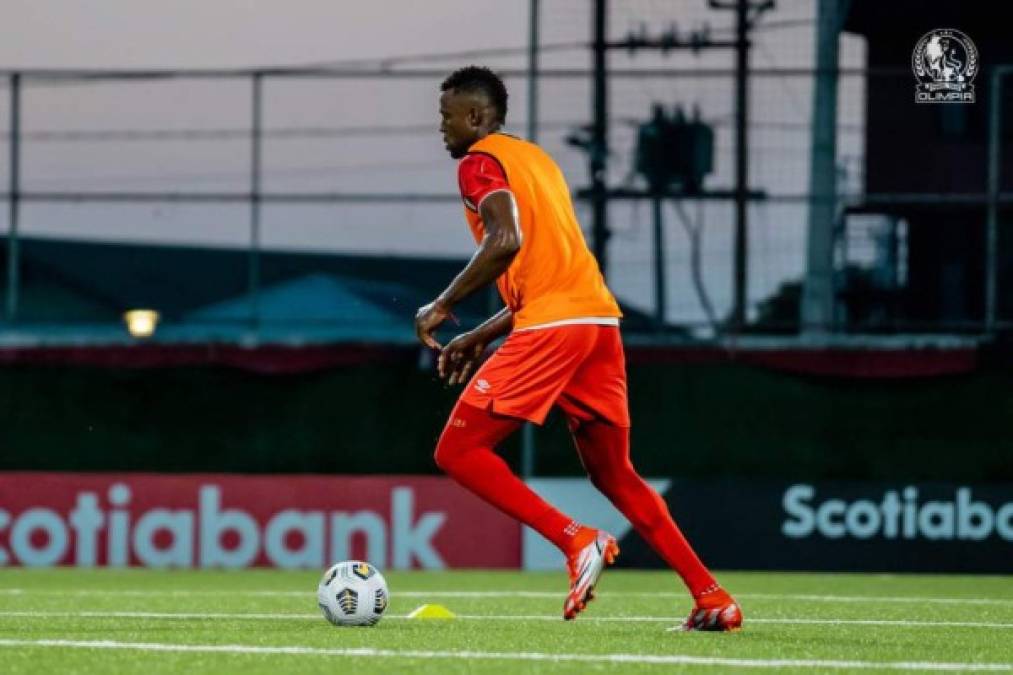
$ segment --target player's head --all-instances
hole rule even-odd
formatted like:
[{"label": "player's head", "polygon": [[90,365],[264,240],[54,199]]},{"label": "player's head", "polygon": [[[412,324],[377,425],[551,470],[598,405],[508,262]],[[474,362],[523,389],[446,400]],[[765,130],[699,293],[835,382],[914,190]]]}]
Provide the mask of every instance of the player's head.
[{"label": "player's head", "polygon": [[440,128],[447,149],[451,156],[456,159],[464,156],[470,146],[488,134],[497,130],[504,124],[507,111],[507,92],[502,80],[487,67],[469,66],[456,70],[441,84],[440,111],[442,120]]}]

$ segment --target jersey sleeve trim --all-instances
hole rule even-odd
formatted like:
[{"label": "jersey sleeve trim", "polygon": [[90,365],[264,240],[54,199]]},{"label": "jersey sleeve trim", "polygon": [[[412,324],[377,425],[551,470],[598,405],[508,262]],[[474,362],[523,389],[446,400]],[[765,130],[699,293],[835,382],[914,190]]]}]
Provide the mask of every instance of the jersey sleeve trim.
[{"label": "jersey sleeve trim", "polygon": [[484,151],[470,151],[466,153],[470,156],[481,156],[489,158],[498,166],[504,177],[507,183],[509,183],[509,177],[503,165],[495,155]]},{"label": "jersey sleeve trim", "polygon": [[460,162],[458,172],[458,179],[460,194],[466,208],[471,211],[477,213],[481,203],[486,195],[494,190],[509,188],[509,180],[501,162],[493,155],[483,152],[469,152]]}]

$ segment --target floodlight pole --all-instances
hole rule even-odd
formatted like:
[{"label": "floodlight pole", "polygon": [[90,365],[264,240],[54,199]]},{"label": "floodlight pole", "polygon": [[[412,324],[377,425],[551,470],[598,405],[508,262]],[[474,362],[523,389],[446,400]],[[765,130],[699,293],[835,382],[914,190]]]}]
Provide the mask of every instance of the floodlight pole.
[{"label": "floodlight pole", "polygon": [[20,96],[21,73],[12,73],[9,78],[10,92],[10,127],[9,150],[9,220],[7,262],[8,273],[6,299],[6,320],[12,322],[16,319],[18,308],[20,272],[20,263],[18,234],[19,216],[20,181]]},{"label": "floodlight pole", "polygon": [[833,233],[838,203],[836,187],[838,73],[839,63],[839,36],[849,4],[840,0],[819,0],[817,11],[817,42],[816,51],[817,73],[814,84],[811,136],[808,224],[806,268],[800,312],[801,325],[800,332],[811,334],[825,334],[834,331],[834,281],[833,258],[834,238]]}]

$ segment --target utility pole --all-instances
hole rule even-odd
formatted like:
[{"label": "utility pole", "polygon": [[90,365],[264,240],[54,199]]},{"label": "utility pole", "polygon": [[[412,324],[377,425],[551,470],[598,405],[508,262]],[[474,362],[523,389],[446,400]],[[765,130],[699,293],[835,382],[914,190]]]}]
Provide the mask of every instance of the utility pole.
[{"label": "utility pole", "polygon": [[735,112],[736,122],[735,139],[736,159],[735,182],[735,230],[734,253],[734,300],[732,318],[733,333],[738,334],[746,321],[747,285],[747,269],[748,205],[746,194],[748,175],[748,156],[747,135],[748,113],[748,69],[749,65],[748,20],[748,0],[738,0],[736,6],[736,79]]},{"label": "utility pole", "polygon": [[[733,286],[734,290],[731,328],[733,333],[738,333],[747,321],[746,309],[748,293],[747,281],[748,241],[748,130],[749,32],[756,17],[775,6],[773,0],[767,0],[755,5],[748,0],[735,0],[730,3],[723,3],[718,0],[709,0],[710,8],[734,10],[736,15],[736,37],[735,41],[736,61],[735,112],[735,183],[734,190],[735,212]],[[752,11],[757,12],[754,17],[749,16]]]},{"label": "utility pole", "polygon": [[591,186],[593,251],[603,275],[607,275],[607,245],[610,234],[607,224],[607,192],[608,118],[606,63],[607,49],[606,38],[607,0],[595,0],[594,8],[593,65],[593,118],[589,148]]},{"label": "utility pole", "polygon": [[736,161],[734,197],[736,215],[734,261],[734,306],[732,314],[732,327],[736,332],[744,324],[747,293],[747,210],[751,193],[748,186],[748,105],[749,31],[757,17],[774,6],[774,0],[760,0],[757,4],[746,0],[731,0],[730,4],[717,0],[708,0],[712,9],[733,9],[736,13],[736,37],[734,41],[712,40],[708,30],[692,34],[688,40],[682,38],[674,27],[660,39],[648,39],[646,35],[631,36],[620,42],[607,42],[606,20],[607,0],[595,0],[593,28],[593,118],[589,138],[573,143],[587,149],[590,160],[591,186],[578,195],[589,197],[593,207],[592,236],[594,253],[604,274],[607,268],[607,244],[610,233],[607,224],[607,203],[611,195],[606,184],[608,149],[608,116],[606,54],[609,49],[624,49],[632,52],[639,49],[656,49],[666,53],[670,50],[683,49],[698,50],[716,48],[733,48],[736,52],[735,137]]}]

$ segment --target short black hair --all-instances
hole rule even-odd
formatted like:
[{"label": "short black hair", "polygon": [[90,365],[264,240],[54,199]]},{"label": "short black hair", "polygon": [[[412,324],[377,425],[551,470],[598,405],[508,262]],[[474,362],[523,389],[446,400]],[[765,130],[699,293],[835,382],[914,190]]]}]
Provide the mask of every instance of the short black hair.
[{"label": "short black hair", "polygon": [[458,69],[445,79],[441,86],[441,91],[454,90],[464,92],[478,92],[487,96],[498,112],[498,121],[502,124],[506,121],[508,94],[505,86],[501,78],[489,68],[471,65]]}]

